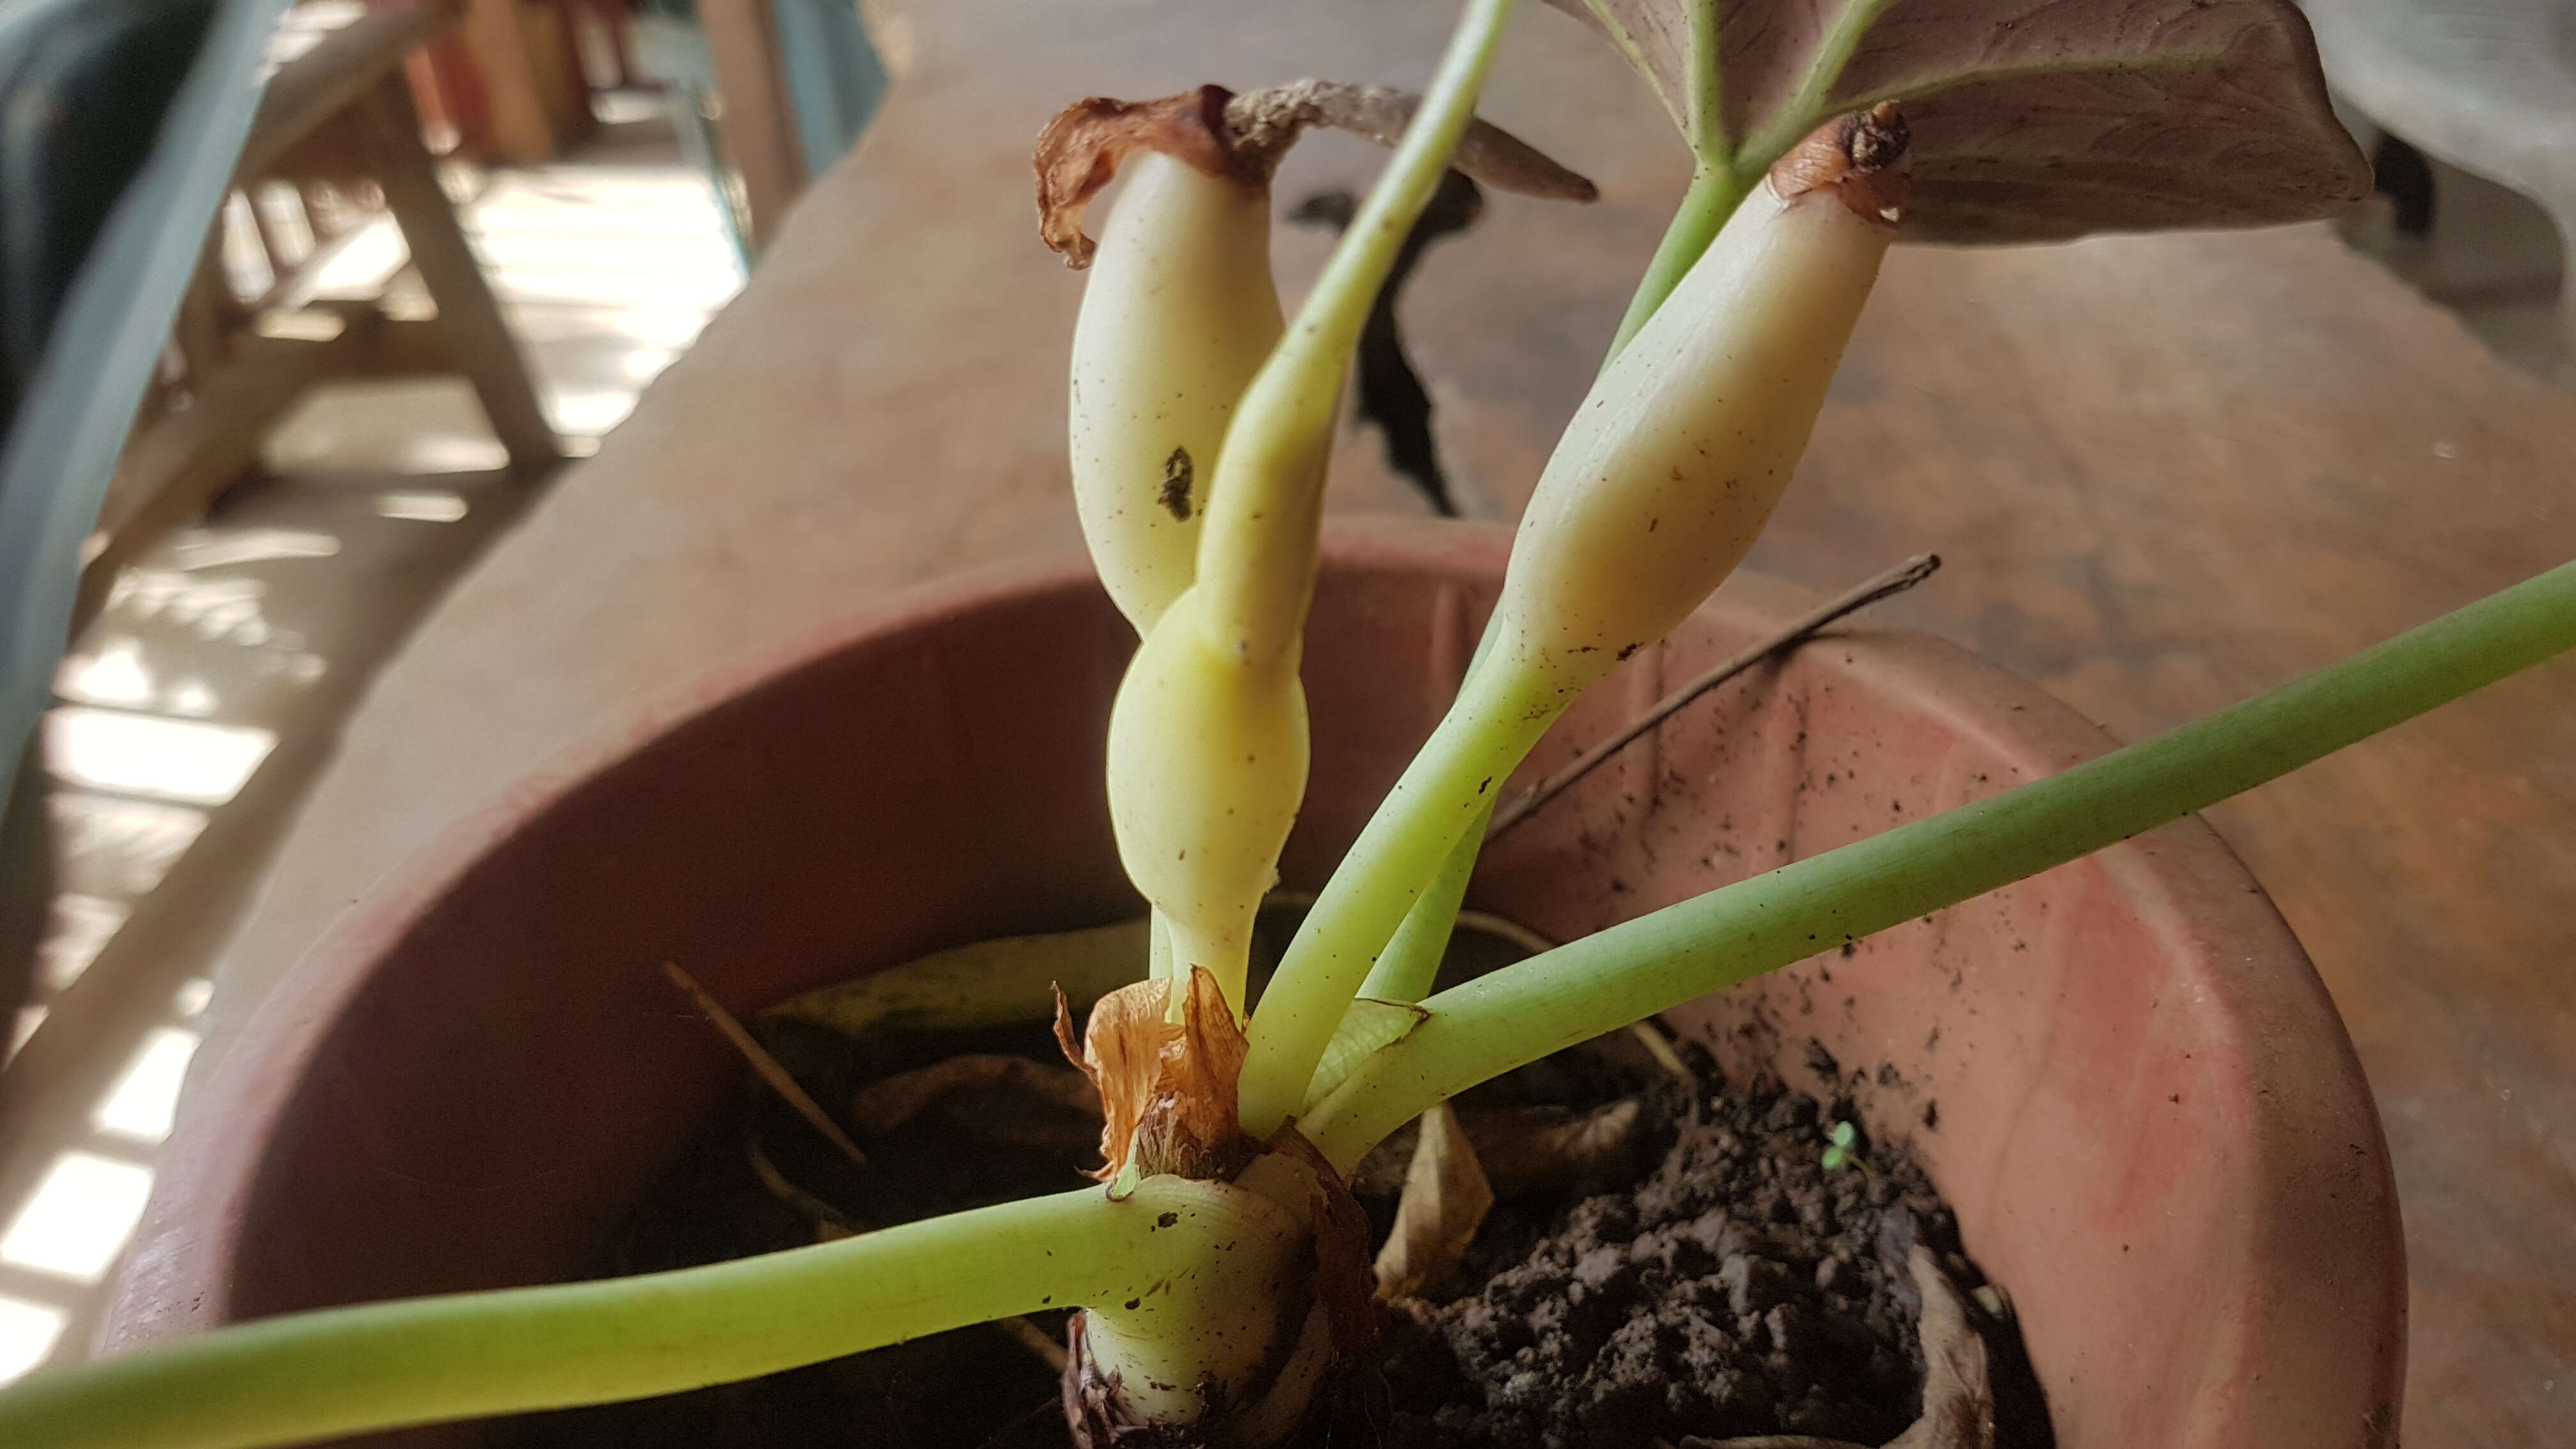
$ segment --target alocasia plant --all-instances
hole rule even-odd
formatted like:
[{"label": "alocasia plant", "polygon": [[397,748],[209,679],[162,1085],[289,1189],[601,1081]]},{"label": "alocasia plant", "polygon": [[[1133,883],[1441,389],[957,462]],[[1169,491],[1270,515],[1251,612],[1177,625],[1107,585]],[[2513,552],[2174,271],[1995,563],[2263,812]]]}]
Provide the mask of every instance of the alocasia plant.
[{"label": "alocasia plant", "polygon": [[[1077,1436],[1263,1449],[1298,1429],[1335,1378],[1364,1370],[1370,1316],[1364,1233],[1341,1176],[1408,1120],[1458,1152],[1444,1100],[1554,1050],[2127,838],[2576,645],[2576,564],[2557,570],[2159,739],[1672,906],[1426,996],[1499,785],[1573,696],[1688,613],[1735,566],[1787,482],[1888,242],[2042,240],[2107,228],[2262,223],[2318,215],[2359,194],[2364,169],[2328,111],[2303,22],[2278,0],[1588,2],[1582,12],[1638,63],[1698,159],[1696,179],[1604,369],[1537,489],[1488,638],[1456,705],[1324,890],[1265,992],[1251,999],[1242,938],[1302,794],[1307,739],[1298,671],[1334,404],[1359,327],[1421,205],[1471,129],[1471,109],[1511,0],[1474,0],[1421,100],[1321,86],[1075,106],[1039,157],[1049,240],[1081,258],[1080,208],[1139,145],[1150,152],[1105,233],[1077,344],[1074,463],[1085,529],[1112,595],[1143,636],[1111,723],[1110,789],[1120,851],[1155,916],[1150,928],[968,949],[869,979],[878,1015],[1009,992],[1034,1016],[1047,978],[1127,976],[1065,1041],[1105,1098],[1104,1186],[881,1229],[809,1248],[667,1274],[353,1307],[264,1321],[30,1380],[0,1395],[0,1442],[42,1449],[222,1449],[697,1388],[1051,1306],[1077,1305],[1064,1398]],[[1267,162],[1310,108],[1340,104],[1381,133],[1411,111],[1392,161],[1299,313],[1281,323],[1266,278]]]}]

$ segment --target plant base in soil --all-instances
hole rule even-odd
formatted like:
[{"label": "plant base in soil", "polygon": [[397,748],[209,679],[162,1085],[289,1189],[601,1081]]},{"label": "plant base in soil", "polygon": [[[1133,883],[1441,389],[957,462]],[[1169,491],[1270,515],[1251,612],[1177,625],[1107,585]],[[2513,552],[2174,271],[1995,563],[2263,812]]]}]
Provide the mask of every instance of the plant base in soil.
[{"label": "plant base in soil", "polygon": [[[1902,1150],[1860,1142],[1833,1167],[1824,1161],[1839,1107],[1771,1086],[1731,1089],[1694,1050],[1688,1085],[1623,1034],[1562,1053],[1481,1087],[1455,1104],[1493,1177],[1498,1201],[1452,1281],[1387,1306],[1384,1372],[1383,1422],[1315,1425],[1312,1438],[1411,1449],[1698,1449],[1697,1442],[1787,1433],[1876,1446],[1916,1419],[1923,1374],[1906,1252],[1920,1240],[1965,1291],[1984,1281],[1960,1251],[1952,1215]],[[631,1273],[703,1263],[1080,1184],[1096,1158],[1098,1120],[1008,1082],[956,1091],[889,1133],[872,1136],[842,1108],[873,1082],[966,1054],[1009,1054],[1065,1069],[1045,1026],[848,1038],[797,1021],[766,1021],[758,1029],[769,1050],[866,1148],[863,1170],[748,1076],[738,1096],[633,1210],[597,1272]],[[1041,1339],[1063,1342],[1061,1314],[958,1331],[744,1383],[632,1403],[535,1415],[491,1425],[486,1442],[515,1449],[1046,1449],[1070,1443]],[[1983,1313],[2002,1445],[2025,1449],[2054,1442],[2010,1319]],[[1410,1151],[1408,1132],[1363,1163],[1352,1185],[1384,1235]]]}]

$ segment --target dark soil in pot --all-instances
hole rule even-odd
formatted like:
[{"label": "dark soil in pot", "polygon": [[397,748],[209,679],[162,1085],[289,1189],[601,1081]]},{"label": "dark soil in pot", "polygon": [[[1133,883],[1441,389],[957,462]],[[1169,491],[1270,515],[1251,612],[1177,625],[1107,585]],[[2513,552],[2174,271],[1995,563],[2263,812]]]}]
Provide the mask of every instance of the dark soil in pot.
[{"label": "dark soil in pot", "polygon": [[[1964,1289],[1984,1281],[1961,1251],[1952,1214],[1908,1156],[1857,1140],[1828,1167],[1829,1132],[1849,1111],[1770,1084],[1730,1085],[1694,1050],[1692,1089],[1651,1090],[1652,1170],[1592,1194],[1532,1194],[1505,1201],[1480,1232],[1473,1254],[1449,1290],[1393,1304],[1386,1370],[1397,1412],[1387,1443],[1424,1449],[1621,1449],[1786,1435],[1872,1446],[1897,1438],[1919,1417],[1924,1366],[1916,1327],[1923,1303],[1905,1268],[1909,1248],[1922,1242]],[[1999,1445],[2028,1449],[2055,1441],[2011,1321],[1986,1310],[1975,1321],[1992,1357]]]},{"label": "dark soil in pot", "polygon": [[[1769,1084],[1728,1085],[1698,1048],[1656,1053],[1624,1034],[1574,1049],[1478,1088],[1456,1104],[1493,1177],[1498,1201],[1451,1281],[1386,1310],[1386,1418],[1318,1426],[1313,1439],[1411,1449],[1701,1449],[1699,1442],[1784,1433],[1872,1446],[1894,1439],[1918,1417],[1924,1369],[1906,1250],[1923,1242],[1965,1291],[1984,1282],[1961,1251],[1951,1212],[1903,1152],[1856,1139],[1828,1166],[1833,1128],[1850,1110]],[[1022,1083],[959,1088],[881,1136],[845,1119],[868,1155],[863,1170],[748,1073],[735,1100],[634,1210],[597,1274],[641,1273],[772,1251],[843,1233],[1080,1185],[1097,1156],[1098,1120]],[[507,1449],[1047,1449],[1069,1445],[1048,1350],[1064,1340],[1061,1312],[1013,1324],[980,1326],[743,1383],[645,1401],[526,1417],[494,1426],[490,1441]],[[1018,1057],[1058,1084],[1071,1075],[1044,1026],[849,1039],[806,1022],[759,1022],[767,1049],[835,1116],[885,1079],[962,1058]],[[2007,1318],[1978,1313],[1996,1377],[2000,1445],[2026,1449],[2054,1442],[2018,1337]],[[1412,1142],[1408,1131],[1363,1163],[1352,1185],[1382,1238],[1392,1220]]]}]

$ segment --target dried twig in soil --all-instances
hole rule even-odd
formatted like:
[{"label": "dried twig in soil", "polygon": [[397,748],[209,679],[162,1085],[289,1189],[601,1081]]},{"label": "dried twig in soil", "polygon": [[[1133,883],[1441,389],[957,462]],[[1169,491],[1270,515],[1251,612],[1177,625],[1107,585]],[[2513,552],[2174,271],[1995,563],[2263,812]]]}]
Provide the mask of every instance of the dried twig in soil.
[{"label": "dried twig in soil", "polygon": [[775,1059],[748,1032],[739,1021],[675,963],[664,962],[663,971],[749,1063],[755,1073],[812,1126],[836,1146],[856,1167],[867,1167],[866,1155]]}]

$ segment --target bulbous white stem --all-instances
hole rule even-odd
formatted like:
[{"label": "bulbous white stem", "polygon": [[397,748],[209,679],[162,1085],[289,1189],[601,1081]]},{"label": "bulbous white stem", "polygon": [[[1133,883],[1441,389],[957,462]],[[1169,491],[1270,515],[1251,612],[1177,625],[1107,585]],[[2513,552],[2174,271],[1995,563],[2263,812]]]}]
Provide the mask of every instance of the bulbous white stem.
[{"label": "bulbous white stem", "polygon": [[1226,1449],[1258,1449],[1277,1440],[1302,1421],[1330,1358],[1325,1316],[1311,1295],[1312,1232],[1300,1201],[1278,1202],[1255,1186],[1199,1181],[1188,1185],[1235,1228],[1231,1240],[1126,1301],[1093,1305],[1083,1313],[1082,1359],[1095,1379],[1115,1379],[1116,1414],[1127,1422],[1167,1426]]},{"label": "bulbous white stem", "polygon": [[1120,609],[1143,635],[1193,579],[1200,529],[1222,439],[1241,394],[1282,332],[1282,317],[1270,271],[1268,192],[1157,152],[1135,155],[1094,257],[1074,334],[1071,365],[1070,454],[1077,509],[1098,573]]},{"label": "bulbous white stem", "polygon": [[1503,648],[1518,667],[1537,670],[1568,699],[1639,647],[1664,636],[1728,576],[1750,549],[1790,479],[1895,228],[1857,212],[1830,186],[1783,198],[1768,179],[1756,188],[1650,321],[1601,376],[1562,438],[1523,517],[1502,600]]},{"label": "bulbous white stem", "polygon": [[1306,710],[1296,659],[1247,660],[1204,627],[1205,591],[1191,590],[1151,628],[1120,685],[1109,724],[1107,784],[1114,833],[1126,872],[1169,929],[1172,975],[1183,980],[1194,965],[1212,973],[1238,1017],[1244,1012],[1250,934],[1258,904],[1275,880],[1277,859],[1303,798],[1309,763]]},{"label": "bulbous white stem", "polygon": [[1298,1109],[1349,1002],[1434,874],[1553,719],[1618,662],[1678,624],[1741,562],[1789,480],[1902,209],[1904,132],[1891,107],[1824,127],[1765,178],[1642,330],[1603,372],[1545,468],[1516,540],[1490,642],[1460,695],[1319,895],[1267,989],[1251,1027],[1240,1098],[1243,1130],[1267,1135]]}]

